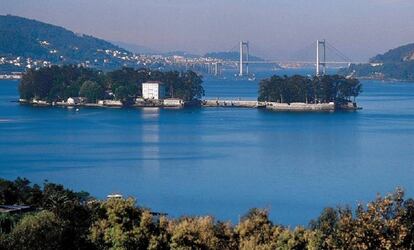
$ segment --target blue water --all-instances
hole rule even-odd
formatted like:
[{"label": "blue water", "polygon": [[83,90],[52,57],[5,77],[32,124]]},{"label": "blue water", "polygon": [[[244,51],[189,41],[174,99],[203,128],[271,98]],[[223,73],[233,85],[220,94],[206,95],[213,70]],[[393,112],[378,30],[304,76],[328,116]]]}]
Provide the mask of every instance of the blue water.
[{"label": "blue water", "polygon": [[[45,179],[63,184],[76,190],[85,190],[102,199],[109,193],[116,192],[137,197],[138,204],[175,216],[213,214],[217,219],[235,221],[251,207],[269,208],[274,222],[293,225],[304,224],[316,217],[324,207],[368,201],[374,199],[377,192],[388,193],[398,186],[404,186],[410,196],[414,193],[414,84],[364,81],[364,92],[358,100],[364,110],[347,113],[278,113],[254,109],[213,108],[176,110],[170,109],[107,109],[81,108],[78,113],[74,109],[24,106],[11,101],[18,99],[17,82],[0,80],[0,177],[10,179],[20,176],[26,177],[35,182],[42,183]],[[255,99],[257,95],[257,82],[205,79],[206,97]]]}]

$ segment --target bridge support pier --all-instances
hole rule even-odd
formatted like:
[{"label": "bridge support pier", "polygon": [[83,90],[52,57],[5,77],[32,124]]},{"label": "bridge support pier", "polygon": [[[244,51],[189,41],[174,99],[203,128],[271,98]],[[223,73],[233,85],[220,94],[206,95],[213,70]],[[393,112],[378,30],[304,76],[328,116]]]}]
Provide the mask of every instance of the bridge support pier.
[{"label": "bridge support pier", "polygon": [[250,74],[249,73],[249,68],[248,64],[249,58],[249,43],[246,41],[240,41],[240,50],[239,69],[239,76],[241,76],[241,77],[245,75],[244,72],[244,63],[246,66],[246,75]]}]

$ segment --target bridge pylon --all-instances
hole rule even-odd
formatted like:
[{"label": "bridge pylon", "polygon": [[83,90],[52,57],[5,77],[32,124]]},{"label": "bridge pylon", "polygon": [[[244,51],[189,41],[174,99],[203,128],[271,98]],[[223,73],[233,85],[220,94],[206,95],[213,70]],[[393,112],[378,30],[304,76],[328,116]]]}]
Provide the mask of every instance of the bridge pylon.
[{"label": "bridge pylon", "polygon": [[239,67],[239,76],[241,76],[241,77],[245,75],[244,72],[244,63],[245,65],[246,71],[246,75],[250,74],[249,73],[249,68],[248,64],[249,58],[249,43],[246,41],[240,41],[239,48],[240,46],[240,50]]},{"label": "bridge pylon", "polygon": [[[321,74],[321,66],[322,68],[322,75],[325,75],[326,73],[326,40],[317,40],[316,53],[316,76],[320,76]],[[322,58],[321,55],[321,51],[322,53]],[[321,48],[322,46],[322,50]]]}]

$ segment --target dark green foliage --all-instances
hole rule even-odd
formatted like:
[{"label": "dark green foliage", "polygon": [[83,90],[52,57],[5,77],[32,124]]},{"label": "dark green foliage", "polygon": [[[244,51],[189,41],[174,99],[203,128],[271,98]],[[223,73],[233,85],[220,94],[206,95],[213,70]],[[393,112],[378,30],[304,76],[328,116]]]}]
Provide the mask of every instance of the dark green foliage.
[{"label": "dark green foliage", "polygon": [[17,178],[15,181],[11,181],[0,179],[0,204],[25,204],[29,205],[40,206],[42,203],[43,196],[41,188],[37,185],[30,185],[30,181],[26,179]]},{"label": "dark green foliage", "polygon": [[389,50],[388,52],[376,56],[371,59],[369,64],[351,64],[348,68],[344,68],[339,71],[339,74],[346,75],[352,75],[356,77],[363,77],[384,80],[393,80],[414,81],[414,43]]},{"label": "dark green foliage", "polygon": [[176,71],[170,71],[166,72],[143,69],[134,69],[125,67],[105,74],[101,71],[69,65],[63,66],[54,66],[37,70],[30,70],[24,74],[19,86],[20,97],[24,99],[37,99],[49,101],[66,101],[68,97],[73,97],[82,96],[87,97],[88,102],[95,102],[99,99],[103,99],[105,95],[105,90],[114,93],[116,99],[121,101],[126,105],[133,103],[134,98],[141,95],[141,84],[146,81],[153,80],[164,82],[167,87],[167,91],[171,97],[180,98],[186,101],[190,101],[201,98],[204,94],[202,83],[202,77],[191,71],[180,73]]},{"label": "dark green foliage", "polygon": [[0,213],[0,234],[5,234],[10,233],[15,226],[21,218],[21,216],[17,214],[2,213],[1,215]]},{"label": "dark green foliage", "polygon": [[[6,198],[19,204],[25,203],[34,206],[39,210],[32,213],[20,215],[0,214],[0,249],[174,249],[245,249],[354,249],[414,249],[414,200],[404,198],[404,191],[400,189],[384,197],[379,196],[373,201],[365,205],[358,204],[354,212],[349,207],[331,208],[325,209],[318,218],[310,223],[308,228],[298,227],[292,229],[272,223],[267,210],[261,209],[251,209],[235,226],[217,221],[212,216],[198,217],[184,217],[176,219],[153,215],[150,210],[137,206],[134,198],[112,198],[105,201],[88,201],[88,193],[77,193],[56,184],[46,182],[43,188],[31,186],[27,180],[6,181],[0,179],[2,204]],[[32,198],[35,188],[42,198]]]},{"label": "dark green foliage", "polygon": [[196,99],[200,99],[204,94],[204,90],[202,86],[202,78],[193,71],[187,71],[179,76],[178,79],[171,82],[168,81],[168,77],[166,80],[167,86],[170,90],[170,93],[172,93],[172,97],[182,99],[186,101],[191,101]]},{"label": "dark green foliage", "polygon": [[98,71],[86,68],[69,65],[63,66],[53,66],[49,68],[42,68],[38,70],[29,70],[24,74],[19,86],[20,97],[26,99],[31,99],[33,98],[51,101],[60,101],[65,100],[69,97],[79,96],[79,92],[82,85],[86,80],[94,81],[102,84],[104,79],[102,73]]},{"label": "dark green foliage", "polygon": [[[93,210],[89,207],[85,205],[85,201],[89,198],[89,194],[85,192],[76,193],[70,190],[66,189],[61,185],[45,182],[43,188],[37,185],[31,185],[27,179],[18,178],[14,181],[8,181],[0,178],[0,204],[12,204],[29,205],[39,209],[44,209],[53,213],[57,218],[53,218],[54,224],[58,223],[59,227],[55,230],[60,230],[59,239],[60,249],[88,249],[89,243],[87,240],[87,234],[93,218]],[[3,215],[0,218],[1,231],[6,232],[10,232],[10,226],[16,226],[16,222],[21,216],[9,216]],[[25,230],[30,230],[30,226],[24,225],[21,233],[25,233]],[[30,219],[30,221],[37,221],[36,216]],[[37,235],[40,237],[47,237],[45,236]],[[16,241],[15,244],[21,244]],[[11,235],[14,235],[12,230]],[[33,240],[28,238],[28,241]]]},{"label": "dark green foliage", "polygon": [[79,92],[79,96],[86,97],[89,103],[96,103],[97,101],[98,100],[103,98],[104,96],[104,89],[101,85],[96,82],[91,81],[87,80],[82,85]]},{"label": "dark green foliage", "polygon": [[124,67],[121,69],[117,70],[107,73],[106,78],[107,87],[114,93],[116,99],[121,100],[124,105],[129,105],[133,103],[134,97],[141,95],[142,90],[141,89],[141,84],[149,79],[150,71],[145,69],[136,70],[131,68]]},{"label": "dark green foliage", "polygon": [[[91,60],[91,58],[97,58],[97,49],[103,50],[107,49],[125,52],[126,51],[106,41],[89,36],[76,34],[64,28],[16,16],[6,15],[0,15],[0,54],[28,57],[50,61],[54,63],[61,63],[62,61],[66,63],[79,63],[80,61]],[[48,41],[51,45],[41,45],[40,41]],[[56,49],[58,53],[48,53],[52,49]]]},{"label": "dark green foliage", "polygon": [[380,54],[370,59],[371,62],[377,63],[379,62],[384,63],[396,63],[405,61],[409,60],[410,56],[412,56],[414,52],[414,43],[410,43],[412,44],[409,44],[392,49],[387,52],[383,54]]},{"label": "dark green foliage", "polygon": [[62,224],[58,217],[50,211],[42,211],[32,215],[26,215],[13,229],[6,239],[6,243],[9,249],[34,250],[48,250],[63,249],[64,247],[62,240],[63,235]]},{"label": "dark green foliage", "polygon": [[327,75],[319,77],[315,77],[311,78],[299,75],[295,75],[290,77],[286,76],[272,76],[271,78],[262,80],[259,87],[259,101],[266,101],[284,103],[300,102],[307,103],[322,103],[335,102],[337,103],[350,101],[351,97],[357,97],[361,91],[361,85],[357,79],[350,79],[337,75]]}]

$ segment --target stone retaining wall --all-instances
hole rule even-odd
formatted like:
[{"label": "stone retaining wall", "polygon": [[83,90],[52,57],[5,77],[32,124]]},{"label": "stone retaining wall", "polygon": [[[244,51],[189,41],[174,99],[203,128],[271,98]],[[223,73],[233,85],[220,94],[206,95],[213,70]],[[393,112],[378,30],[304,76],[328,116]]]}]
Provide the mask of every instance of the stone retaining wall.
[{"label": "stone retaining wall", "polygon": [[291,104],[283,103],[271,102],[267,102],[266,104],[266,108],[271,110],[280,111],[300,111],[298,112],[307,111],[335,111],[335,105],[333,102],[327,103],[314,104],[300,103],[289,103]]}]

